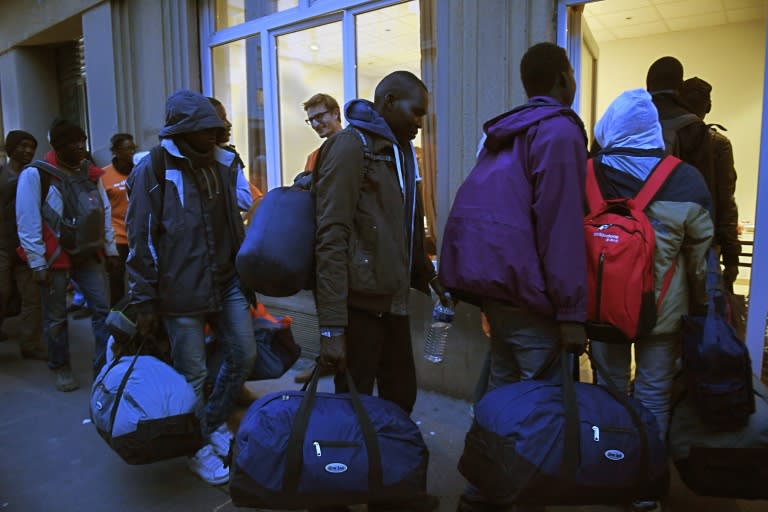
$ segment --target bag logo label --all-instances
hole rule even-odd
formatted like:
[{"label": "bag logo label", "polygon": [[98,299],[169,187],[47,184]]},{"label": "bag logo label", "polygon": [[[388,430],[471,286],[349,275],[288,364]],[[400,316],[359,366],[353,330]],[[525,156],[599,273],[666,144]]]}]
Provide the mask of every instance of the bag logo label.
[{"label": "bag logo label", "polygon": [[334,463],[330,463],[325,466],[325,469],[327,472],[336,474],[346,472],[348,468],[346,464],[336,462]]},{"label": "bag logo label", "polygon": [[620,237],[615,234],[604,233],[597,231],[592,234],[593,237],[602,238],[605,242],[610,243],[620,243]]},{"label": "bag logo label", "polygon": [[625,455],[624,453],[619,450],[618,450],[610,449],[612,450],[607,450],[604,452],[604,456],[608,459],[614,461],[618,461],[624,459]]}]

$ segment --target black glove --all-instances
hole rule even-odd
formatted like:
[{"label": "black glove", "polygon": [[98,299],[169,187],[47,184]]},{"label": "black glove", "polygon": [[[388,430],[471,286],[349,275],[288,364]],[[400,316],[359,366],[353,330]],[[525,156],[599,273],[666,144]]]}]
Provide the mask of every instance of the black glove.
[{"label": "black glove", "polygon": [[430,286],[437,296],[442,306],[454,308],[455,302],[452,297],[450,293],[443,287],[436,275],[430,282]]},{"label": "black glove", "polygon": [[33,277],[34,282],[41,286],[49,287],[51,282],[51,277],[49,272],[47,268],[40,268],[32,271]]},{"label": "black glove", "polygon": [[733,294],[733,286],[739,272],[738,265],[728,265],[724,267],[723,274],[723,281],[725,289]]},{"label": "black glove", "polygon": [[137,331],[139,335],[145,338],[154,336],[159,325],[160,319],[158,314],[153,312],[141,312],[143,313],[138,313],[136,323]]},{"label": "black glove", "polygon": [[344,372],[346,365],[346,334],[341,334],[328,337],[321,335],[321,342],[320,353],[318,361],[321,366],[330,367],[335,368],[339,373]]},{"label": "black glove", "polygon": [[580,356],[584,351],[587,338],[584,325],[582,323],[574,322],[561,322],[558,324],[560,333],[561,347],[566,351]]}]

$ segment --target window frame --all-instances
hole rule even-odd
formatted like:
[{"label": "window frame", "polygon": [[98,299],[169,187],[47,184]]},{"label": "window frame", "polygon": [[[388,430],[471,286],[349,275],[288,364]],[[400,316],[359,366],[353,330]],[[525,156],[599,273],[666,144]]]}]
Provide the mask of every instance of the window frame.
[{"label": "window frame", "polygon": [[321,2],[309,0],[300,0],[297,7],[271,14],[216,31],[214,15],[216,0],[200,0],[200,13],[201,82],[203,94],[213,96],[213,66],[212,51],[215,47],[258,35],[261,39],[266,155],[267,174],[266,178],[268,191],[282,185],[281,138],[279,126],[279,115],[276,37],[323,24],[342,20],[342,45],[343,63],[342,67],[344,104],[357,96],[355,15],[404,3],[410,0],[325,0]]}]

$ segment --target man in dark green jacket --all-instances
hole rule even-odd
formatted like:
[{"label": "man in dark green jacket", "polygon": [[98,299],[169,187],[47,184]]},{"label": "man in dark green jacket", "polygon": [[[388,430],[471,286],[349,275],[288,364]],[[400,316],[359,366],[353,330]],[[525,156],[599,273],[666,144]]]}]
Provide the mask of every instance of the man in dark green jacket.
[{"label": "man in dark green jacket", "polygon": [[423,218],[417,185],[420,180],[412,141],[421,127],[428,105],[428,93],[425,85],[414,75],[405,71],[397,71],[383,78],[376,88],[374,102],[354,99],[345,106],[345,116],[350,126],[328,139],[321,149],[315,186],[317,227],[316,248],[316,298],[321,334],[320,363],[337,368],[336,392],[347,391],[343,368],[348,367],[357,389],[370,395],[376,382],[380,397],[392,401],[410,414],[415,401],[417,389],[408,315],[408,297],[411,286],[428,294],[430,282],[444,301],[451,300],[437,285],[435,270],[424,250]]}]

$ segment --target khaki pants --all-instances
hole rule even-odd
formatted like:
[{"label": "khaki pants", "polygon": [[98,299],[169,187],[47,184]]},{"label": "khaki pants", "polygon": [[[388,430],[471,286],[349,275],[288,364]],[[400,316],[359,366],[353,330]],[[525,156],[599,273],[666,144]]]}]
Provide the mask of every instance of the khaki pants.
[{"label": "khaki pants", "polygon": [[[14,279],[21,296],[21,311],[18,318],[17,338],[23,351],[31,351],[39,347],[43,348],[42,337],[42,316],[40,287],[33,281],[32,272],[26,264],[20,261],[11,249],[0,248],[0,302],[0,315],[5,309],[5,304],[8,299],[6,295],[11,288]],[[4,320],[1,315],[0,322]]]}]

